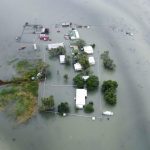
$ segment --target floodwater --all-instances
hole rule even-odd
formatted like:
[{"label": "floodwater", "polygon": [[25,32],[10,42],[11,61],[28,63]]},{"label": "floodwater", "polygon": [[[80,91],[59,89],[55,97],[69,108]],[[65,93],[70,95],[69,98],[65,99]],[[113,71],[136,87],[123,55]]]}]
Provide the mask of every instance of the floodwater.
[{"label": "floodwater", "polygon": [[[17,125],[5,112],[0,113],[0,149],[11,150],[58,150],[92,150],[109,150],[107,149],[116,150],[150,150],[150,111],[149,107],[150,103],[149,99],[150,79],[149,81],[150,71],[150,57],[149,46],[150,38],[149,34],[150,28],[150,12],[149,8],[150,4],[149,0],[128,0],[124,1],[112,0],[54,0],[29,0],[15,0],[11,1],[7,0],[1,0],[0,7],[1,12],[0,15],[1,22],[0,29],[0,79],[8,79],[15,75],[15,71],[9,62],[18,58],[40,58],[45,53],[41,47],[39,52],[33,52],[31,44],[24,53],[18,51],[19,44],[15,42],[15,37],[21,33],[23,24],[28,21],[34,23],[42,24],[50,27],[54,24],[59,22],[68,21],[81,24],[92,25],[90,30],[80,32],[81,36],[89,43],[91,41],[96,43],[96,52],[95,57],[105,50],[109,50],[110,54],[117,66],[115,73],[106,72],[101,66],[100,71],[100,80],[114,79],[118,81],[119,85],[118,92],[118,102],[116,107],[110,108],[106,105],[100,97],[98,102],[98,94],[96,95],[91,93],[89,97],[93,100],[96,108],[96,114],[107,109],[114,111],[115,115],[108,121],[106,117],[99,120],[93,121],[89,118],[75,117],[70,117],[62,118],[58,116],[48,115],[42,116],[38,114],[25,124],[21,125]],[[49,84],[63,83],[63,75],[69,70],[69,79],[68,84],[71,84],[71,78],[75,73],[69,68],[59,67],[60,75],[57,74],[59,60],[50,60],[51,65],[52,77],[46,82],[45,95],[54,95],[57,104],[61,101],[68,101],[73,112],[73,98],[75,94],[75,89],[68,87],[61,88],[59,87],[50,87]],[[39,95],[43,95],[42,84],[39,90]],[[133,36],[126,35],[126,32],[132,32]]]}]

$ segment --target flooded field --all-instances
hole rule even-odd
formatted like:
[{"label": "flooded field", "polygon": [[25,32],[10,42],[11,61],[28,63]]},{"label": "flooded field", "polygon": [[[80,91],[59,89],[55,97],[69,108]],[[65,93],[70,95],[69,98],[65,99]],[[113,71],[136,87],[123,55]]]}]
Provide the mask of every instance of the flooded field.
[{"label": "flooded field", "polygon": [[[115,115],[107,121],[107,118],[97,119],[93,121],[89,118],[70,116],[63,118],[56,115],[42,115],[38,114],[26,123],[18,126],[8,113],[0,112],[0,149],[11,150],[50,150],[74,150],[78,149],[85,150],[105,150],[109,149],[114,150],[150,150],[150,116],[149,118],[150,111],[149,107],[150,103],[149,99],[150,79],[149,81],[150,71],[150,54],[149,50],[150,12],[149,8],[150,4],[149,0],[116,1],[118,0],[95,0],[91,1],[87,0],[45,0],[44,2],[40,0],[17,0],[11,1],[5,0],[1,0],[0,10],[1,8],[0,49],[1,53],[0,58],[0,79],[7,80],[16,74],[13,63],[19,59],[27,59],[44,58],[50,64],[51,78],[46,81],[45,86],[45,91],[43,91],[44,84],[40,84],[39,93],[39,97],[45,96],[54,95],[57,104],[63,101],[67,101],[71,107],[71,112],[74,112],[74,106],[75,88],[68,86],[63,87],[52,85],[72,84],[72,77],[76,74],[71,67],[67,68],[59,63],[59,59],[49,60],[47,51],[45,50],[47,42],[40,42],[39,51],[35,52],[31,44],[36,40],[35,36],[27,34],[23,36],[24,43],[17,43],[15,40],[16,36],[20,35],[22,31],[22,25],[26,22],[42,24],[50,28],[51,31],[52,41],[59,42],[63,40],[63,35],[66,31],[60,29],[61,33],[57,34],[54,25],[61,22],[67,21],[79,24],[90,25],[91,29],[79,29],[80,36],[88,43],[95,43],[96,45],[94,56],[96,60],[96,65],[92,68],[96,75],[100,75],[101,84],[103,80],[114,79],[119,83],[118,92],[118,102],[116,106],[111,108],[105,104],[100,92],[89,94],[88,99],[94,101],[95,111],[94,115],[100,115],[102,111],[108,109],[114,112]],[[105,50],[109,50],[110,55],[113,59],[117,67],[115,72],[111,73],[104,70],[102,66],[102,61],[98,64],[99,55]],[[69,77],[68,83],[64,83],[63,75],[67,73]],[[18,51],[18,48],[24,44],[28,47],[23,51]],[[67,48],[67,52],[70,53],[69,48],[69,41],[64,41]],[[81,110],[76,114],[84,114]],[[127,33],[134,33],[132,36]],[[97,70],[99,66],[100,71]],[[57,72],[59,69],[59,75]]]}]

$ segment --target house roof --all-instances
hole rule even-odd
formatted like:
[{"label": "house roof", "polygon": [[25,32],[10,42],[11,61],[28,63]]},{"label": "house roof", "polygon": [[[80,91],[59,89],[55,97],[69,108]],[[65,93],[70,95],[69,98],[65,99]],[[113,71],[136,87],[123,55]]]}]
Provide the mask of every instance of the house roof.
[{"label": "house roof", "polygon": [[82,80],[83,78],[85,81],[90,77],[88,76],[82,76]]},{"label": "house roof", "polygon": [[75,39],[79,39],[80,38],[79,34],[77,30],[72,30],[70,34],[70,37],[73,41]]},{"label": "house roof", "polygon": [[84,46],[83,48],[85,53],[86,52],[88,54],[93,54],[93,50],[92,46]]},{"label": "house roof", "polygon": [[48,44],[48,50],[51,50],[53,48],[64,47],[64,43],[62,42],[63,43],[58,43]]},{"label": "house roof", "polygon": [[95,60],[93,56],[90,56],[88,59],[90,64],[93,65],[95,64]]},{"label": "house roof", "polygon": [[76,63],[75,65],[74,63],[74,68],[77,72],[78,71],[82,70],[82,67],[80,63]]},{"label": "house roof", "polygon": [[59,55],[60,63],[65,63],[65,55]]},{"label": "house roof", "polygon": [[87,96],[87,90],[85,89],[76,89],[76,106],[77,108],[81,108],[82,109],[85,104],[85,99]]}]

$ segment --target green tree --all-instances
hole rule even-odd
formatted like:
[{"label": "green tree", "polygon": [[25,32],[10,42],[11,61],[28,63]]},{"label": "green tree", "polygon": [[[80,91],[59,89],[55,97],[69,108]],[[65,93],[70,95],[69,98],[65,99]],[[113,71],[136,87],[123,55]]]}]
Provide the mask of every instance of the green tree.
[{"label": "green tree", "polygon": [[97,76],[93,75],[89,76],[89,77],[86,82],[87,90],[92,91],[98,88],[99,84],[99,80]]},{"label": "green tree", "polygon": [[105,52],[101,54],[101,59],[103,60],[103,64],[105,68],[106,69],[110,70],[114,70],[116,66],[113,61],[114,60],[110,59],[109,55],[109,51],[103,51]]},{"label": "green tree", "polygon": [[115,91],[118,86],[118,83],[116,81],[108,80],[106,81],[104,81],[102,85],[102,92],[104,93],[109,90],[111,89],[111,90]]},{"label": "green tree", "polygon": [[67,102],[62,102],[62,103],[58,105],[58,111],[60,115],[63,115],[63,113],[69,113],[70,112],[69,105]]},{"label": "green tree", "polygon": [[41,109],[40,107],[40,111],[44,111],[53,110],[54,108],[54,104],[55,106],[54,101],[54,97],[52,96],[50,96],[46,98],[41,98],[42,104]]},{"label": "green tree", "polygon": [[70,56],[66,55],[65,60],[65,62],[66,66],[70,66],[71,64],[71,60]]},{"label": "green tree", "polygon": [[75,45],[78,46],[79,49],[81,50],[86,44],[86,42],[82,39],[80,39],[76,41]]},{"label": "green tree", "polygon": [[56,48],[52,48],[49,52],[50,57],[55,57],[61,55],[65,55],[66,53],[66,49],[65,48],[60,46],[61,47]]},{"label": "green tree", "polygon": [[85,71],[87,69],[91,66],[90,65],[88,59],[88,57],[86,53],[82,53],[78,55],[78,60],[81,65]]},{"label": "green tree", "polygon": [[107,103],[111,105],[115,105],[117,102],[116,90],[118,86],[118,83],[116,81],[108,80],[109,81],[104,81],[102,85],[102,91],[104,95],[104,98]]},{"label": "green tree", "polygon": [[69,80],[68,79],[68,74],[65,74],[64,77],[65,81]]},{"label": "green tree", "polygon": [[110,91],[106,91],[104,95],[104,100],[105,98],[106,102],[112,105],[115,105],[117,101],[116,95],[111,89]]},{"label": "green tree", "polygon": [[90,103],[84,106],[84,112],[89,113],[95,112],[94,111],[93,102],[90,102]]},{"label": "green tree", "polygon": [[73,79],[74,85],[78,86],[76,87],[79,88],[83,88],[85,83],[84,80],[81,75],[77,74],[79,75],[76,75]]}]

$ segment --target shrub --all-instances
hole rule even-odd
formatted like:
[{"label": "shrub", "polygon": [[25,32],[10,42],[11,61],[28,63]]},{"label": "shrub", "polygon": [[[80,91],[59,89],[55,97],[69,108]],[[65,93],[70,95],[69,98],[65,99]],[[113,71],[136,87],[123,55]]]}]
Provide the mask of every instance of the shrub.
[{"label": "shrub", "polygon": [[65,81],[69,80],[68,79],[68,74],[65,74],[64,77]]},{"label": "shrub", "polygon": [[41,98],[42,104],[41,109],[40,107],[40,111],[44,111],[53,110],[54,108],[54,104],[55,106],[54,101],[54,97],[52,96],[50,96],[46,98]]},{"label": "shrub", "polygon": [[60,46],[61,47],[56,48],[52,48],[49,52],[49,54],[51,57],[55,57],[61,55],[65,55],[66,51],[65,48]]},{"label": "shrub", "polygon": [[89,113],[95,112],[94,111],[93,102],[91,103],[90,101],[90,103],[84,106],[84,112]]},{"label": "shrub", "polygon": [[86,82],[87,90],[92,91],[98,88],[99,84],[99,80],[97,76],[93,75],[89,76],[89,77]]},{"label": "shrub", "polygon": [[102,87],[102,91],[104,95],[104,98],[108,104],[113,105],[115,105],[117,102],[116,90],[118,86],[118,83],[116,81],[108,80],[109,81],[104,81]]},{"label": "shrub", "polygon": [[110,60],[109,53],[108,51],[104,51],[103,55],[102,53],[101,56],[102,61],[103,59],[103,64],[105,68],[106,69],[110,70],[114,70],[116,66],[113,62],[113,61],[111,58]]},{"label": "shrub", "polygon": [[60,115],[63,115],[63,113],[69,113],[70,111],[69,106],[67,102],[63,102],[65,103],[62,102],[61,104],[58,105],[58,111]]},{"label": "shrub", "polygon": [[74,85],[78,86],[76,87],[79,88],[83,88],[85,83],[84,80],[81,75],[77,74],[79,75],[76,75],[73,79]]},{"label": "shrub", "polygon": [[79,49],[81,50],[86,44],[86,42],[82,39],[80,39],[76,41],[75,45],[78,46]]},{"label": "shrub", "polygon": [[66,66],[70,66],[71,65],[71,61],[70,58],[71,60],[70,56],[66,55],[65,60],[65,62]]},{"label": "shrub", "polygon": [[90,45],[92,46],[93,50],[94,49],[96,45],[94,43]]},{"label": "shrub", "polygon": [[88,59],[88,57],[86,53],[81,53],[80,55],[79,53],[77,57],[79,58],[77,58],[79,62],[83,68],[85,70],[89,68],[90,66]]}]

